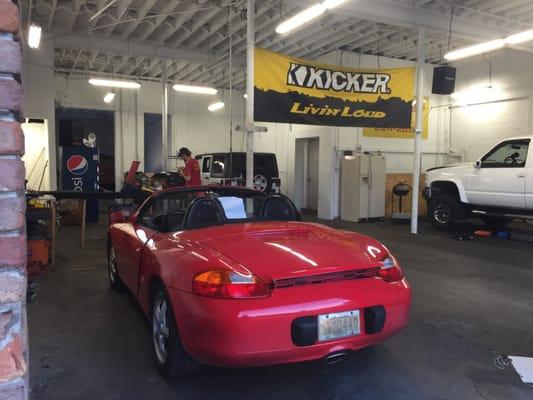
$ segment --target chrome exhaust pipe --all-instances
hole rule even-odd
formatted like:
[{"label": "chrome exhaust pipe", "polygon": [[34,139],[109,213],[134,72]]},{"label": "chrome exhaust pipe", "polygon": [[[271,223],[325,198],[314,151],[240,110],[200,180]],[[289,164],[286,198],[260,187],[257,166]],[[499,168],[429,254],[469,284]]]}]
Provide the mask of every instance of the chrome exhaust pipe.
[{"label": "chrome exhaust pipe", "polygon": [[337,352],[327,355],[324,360],[327,365],[332,365],[337,364],[341,362],[348,356],[348,352],[342,351],[341,352]]}]

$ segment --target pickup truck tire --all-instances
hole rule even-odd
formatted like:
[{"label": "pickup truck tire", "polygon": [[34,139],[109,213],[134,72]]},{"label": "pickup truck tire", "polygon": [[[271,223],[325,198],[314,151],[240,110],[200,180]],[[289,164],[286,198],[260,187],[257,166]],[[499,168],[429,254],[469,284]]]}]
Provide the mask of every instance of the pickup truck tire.
[{"label": "pickup truck tire", "polygon": [[505,228],[506,226],[512,222],[512,218],[493,216],[484,215],[480,217],[486,226],[490,229],[494,229],[496,230]]},{"label": "pickup truck tire", "polygon": [[453,195],[444,193],[436,196],[431,199],[428,205],[428,216],[432,225],[438,229],[450,229],[453,225],[454,221],[463,219],[466,217],[467,211],[466,207]]}]

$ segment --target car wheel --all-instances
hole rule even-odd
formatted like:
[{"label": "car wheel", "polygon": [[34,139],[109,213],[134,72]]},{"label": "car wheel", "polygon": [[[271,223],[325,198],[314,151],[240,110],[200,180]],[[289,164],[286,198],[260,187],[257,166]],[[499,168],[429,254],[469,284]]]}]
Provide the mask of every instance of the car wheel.
[{"label": "car wheel", "polygon": [[181,343],[178,332],[172,307],[169,299],[164,288],[160,284],[154,293],[152,311],[152,339],[155,359],[159,373],[166,378],[195,373],[201,368],[201,365],[187,354]]},{"label": "car wheel", "polygon": [[511,218],[493,216],[483,215],[484,216],[480,216],[480,217],[486,226],[487,228],[496,230],[503,229],[509,224],[513,221],[512,220]]},{"label": "car wheel", "polygon": [[261,171],[257,171],[254,175],[253,182],[254,184],[254,188],[259,191],[269,193],[272,187],[272,181],[270,176]]},{"label": "car wheel", "polygon": [[126,287],[118,274],[117,266],[116,253],[113,245],[109,242],[108,249],[108,277],[110,286],[113,290],[118,291],[124,291]]},{"label": "car wheel", "polygon": [[460,203],[458,199],[452,195],[448,194],[441,194],[431,199],[428,208],[428,216],[433,226],[439,229],[448,229],[452,227],[454,221],[464,219],[466,215],[466,207]]}]

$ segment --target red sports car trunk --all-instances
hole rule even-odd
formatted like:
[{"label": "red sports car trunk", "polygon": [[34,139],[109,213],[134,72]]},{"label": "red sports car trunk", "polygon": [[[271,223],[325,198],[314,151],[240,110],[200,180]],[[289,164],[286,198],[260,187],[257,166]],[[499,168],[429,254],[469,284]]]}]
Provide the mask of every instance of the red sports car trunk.
[{"label": "red sports car trunk", "polygon": [[262,279],[274,279],[323,274],[334,271],[338,272],[344,270],[360,270],[378,266],[377,262],[386,251],[379,243],[362,235],[345,234],[318,225],[301,223],[287,224],[281,228],[277,225],[269,224],[249,224],[241,232],[224,235],[221,231],[221,236],[209,235],[209,239],[200,240],[205,244],[240,263],[248,268]]}]

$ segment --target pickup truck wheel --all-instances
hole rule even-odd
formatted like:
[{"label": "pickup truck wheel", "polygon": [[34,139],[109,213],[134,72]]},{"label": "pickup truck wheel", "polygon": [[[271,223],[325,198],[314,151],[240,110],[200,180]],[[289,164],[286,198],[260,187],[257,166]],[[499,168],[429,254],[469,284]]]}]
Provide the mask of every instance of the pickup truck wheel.
[{"label": "pickup truck wheel", "polygon": [[464,219],[466,215],[466,208],[457,198],[450,194],[441,194],[431,199],[428,208],[428,216],[433,226],[439,229],[447,229],[451,228],[453,221],[457,220]]},{"label": "pickup truck wheel", "polygon": [[200,370],[201,364],[188,355],[181,342],[178,331],[171,302],[163,285],[157,285],[156,289],[153,294],[152,307],[152,327],[153,347],[156,364],[159,372],[163,377],[168,378],[195,373]]},{"label": "pickup truck wheel", "polygon": [[494,216],[482,215],[484,216],[480,216],[480,217],[486,226],[490,229],[503,229],[509,224],[512,222],[512,219],[510,218]]}]

